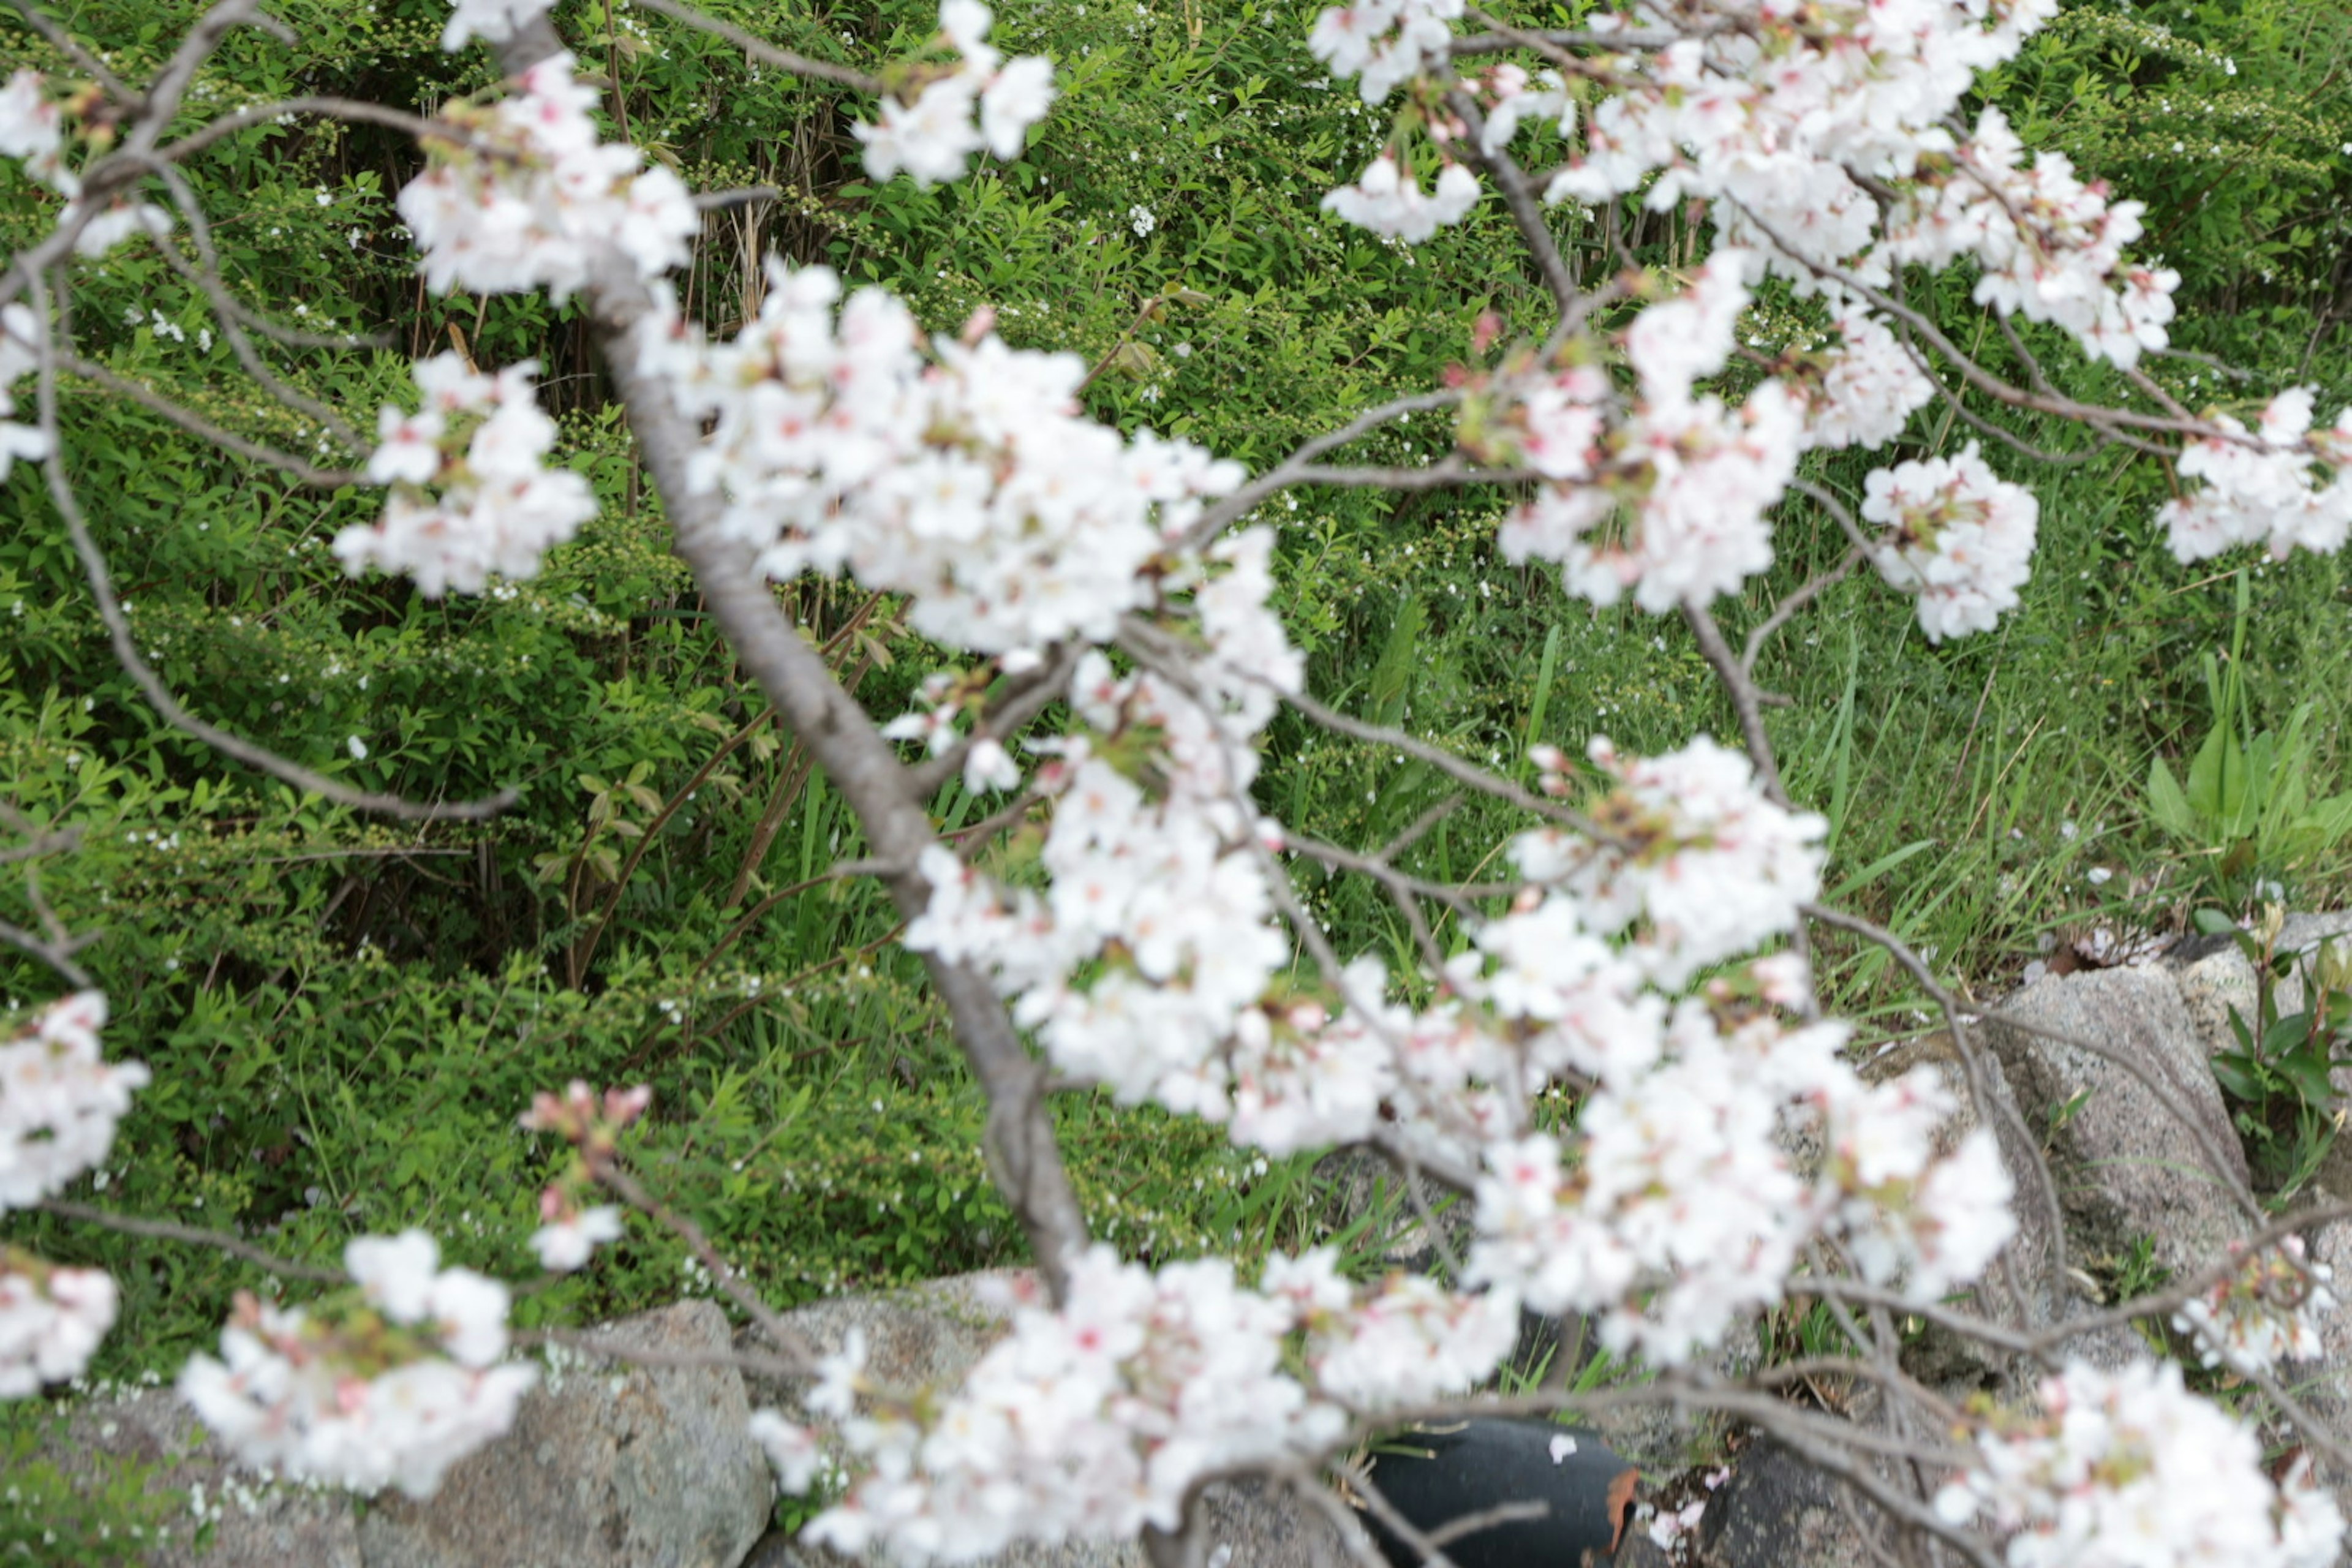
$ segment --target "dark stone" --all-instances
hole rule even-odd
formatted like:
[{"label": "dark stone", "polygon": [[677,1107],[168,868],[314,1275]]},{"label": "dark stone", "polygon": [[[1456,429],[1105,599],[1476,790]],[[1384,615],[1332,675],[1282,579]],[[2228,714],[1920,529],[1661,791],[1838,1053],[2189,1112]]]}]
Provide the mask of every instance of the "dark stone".
[{"label": "dark stone", "polygon": [[[1444,1550],[1459,1568],[1555,1568],[1609,1560],[1624,1530],[1639,1473],[1592,1433],[1536,1421],[1477,1418],[1442,1427],[1413,1429],[1380,1446],[1369,1461],[1370,1479],[1397,1513],[1425,1534],[1503,1505],[1529,1502],[1545,1505],[1543,1517],[1495,1523],[1444,1542]],[[1390,1563],[1400,1568],[1418,1568],[1423,1556],[1366,1510],[1360,1515]]]},{"label": "dark stone", "polygon": [[1781,1446],[1766,1440],[1748,1452],[1708,1505],[1697,1526],[1698,1561],[1708,1568],[1861,1568],[1883,1560],[1868,1542],[1862,1521],[1875,1513],[1841,1484]]}]

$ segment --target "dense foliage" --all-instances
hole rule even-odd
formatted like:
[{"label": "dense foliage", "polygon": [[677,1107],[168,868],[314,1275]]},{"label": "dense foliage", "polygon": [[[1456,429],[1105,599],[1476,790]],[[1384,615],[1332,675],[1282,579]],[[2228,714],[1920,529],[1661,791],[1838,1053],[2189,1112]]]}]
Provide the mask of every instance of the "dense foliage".
[{"label": "dense foliage", "polygon": [[[331,1259],[355,1229],[428,1226],[461,1262],[522,1267],[545,1155],[511,1129],[531,1090],[568,1078],[652,1083],[657,1107],[636,1159],[783,1299],[1020,1258],[1021,1237],[981,1167],[981,1106],[879,894],[827,874],[860,850],[851,816],[734,666],[673,559],[574,310],[536,298],[425,295],[389,200],[419,163],[400,133],[304,122],[231,137],[189,170],[250,300],[383,347],[289,355],[283,374],[327,408],[361,412],[399,394],[411,359],[451,348],[492,365],[532,359],[599,515],[538,577],[480,598],[423,599],[400,579],[348,580],[325,546],[376,494],[319,496],[263,479],[89,379],[68,381],[78,479],[154,665],[206,717],[353,783],[428,799],[520,792],[490,823],[389,826],[300,799],[163,727],[116,664],[34,472],[12,475],[0,552],[0,792],[36,823],[81,836],[39,871],[59,913],[103,937],[85,956],[153,1074],[103,1181],[122,1207],[268,1233],[279,1252]],[[1319,194],[1381,143],[1388,125],[1306,53],[1307,5],[1034,5],[999,18],[999,41],[1061,62],[1063,99],[1020,161],[934,190],[864,179],[837,89],[765,73],[705,34],[600,0],[557,11],[584,75],[610,80],[613,124],[700,189],[758,184],[778,194],[714,214],[680,298],[716,331],[758,310],[765,249],[887,283],[942,333],[989,304],[1007,342],[1084,354],[1092,413],[1262,465],[1358,407],[1443,381],[1486,312],[1535,323],[1548,304],[1494,205],[1419,247],[1387,245],[1317,210]],[[2168,835],[2143,795],[2152,757],[2184,764],[2213,720],[2200,656],[2231,648],[2252,722],[2277,726],[2315,698],[2304,766],[2332,777],[2347,746],[2340,672],[2352,644],[2339,561],[2300,557],[2237,584],[2168,558],[2148,520],[2173,481],[2152,457],[2102,454],[2042,486],[2042,545],[2023,607],[1990,636],[1924,651],[1906,602],[1859,578],[1833,590],[1803,647],[1764,665],[1791,794],[1830,817],[1831,886],[1976,987],[1997,988],[2040,944],[2100,922],[2163,925],[2194,896],[2272,883],[2316,903],[2342,887],[2341,841],[2217,878],[2228,847]],[[2028,139],[2062,146],[2147,206],[2151,242],[2186,278],[2177,357],[2151,366],[2187,403],[2245,412],[2297,381],[2344,402],[2352,9],[2299,0],[2073,5],[1989,89]],[[1594,612],[1494,553],[1497,494],[1303,492],[1280,531],[1281,608],[1322,699],[1509,765],[1540,742],[1577,753],[1595,731],[1645,752],[1729,722],[1698,656],[1629,607]],[[1302,1170],[1226,1148],[1214,1128],[1085,1099],[1059,1110],[1081,1191],[1121,1250],[1153,1261],[1298,1241],[1324,1221]],[[207,113],[299,90],[432,108],[492,79],[480,53],[443,56],[434,0],[289,0],[302,50],[237,33],[210,64],[192,106]],[[298,451],[318,441],[317,421],[251,392],[194,288],[147,248],[114,253],[82,296],[86,353],[240,432]],[[11,1236],[116,1273],[126,1299],[104,1375],[173,1365],[213,1335],[244,1267],[217,1256],[140,1250],[20,1215]],[[1338,842],[1384,841],[1444,794],[1423,763],[1300,728],[1277,727],[1260,792],[1295,826]],[[889,599],[803,581],[793,608],[870,711],[896,713],[942,655],[907,630]],[[906,52],[931,28],[934,5],[730,3],[709,8],[802,53],[866,66]],[[598,1273],[528,1299],[517,1321],[623,1310],[708,1284],[673,1241],[636,1236]],[[1696,255],[1690,224],[1626,209],[1555,215],[1568,255],[1589,276]],[[127,75],[148,70],[201,7],[172,0],[50,6]],[[1904,1032],[1917,1003],[1875,950],[1827,953],[1823,985],[1844,1015]],[[1471,880],[1504,829],[1475,805],[1441,823],[1412,853],[1433,877]],[[1333,884],[1318,900],[1344,952],[1410,940],[1364,886]],[[1742,331],[1763,356],[1820,337],[1819,308],[1768,289]],[[1787,528],[1770,596],[1843,548],[1826,519],[1811,541]],[[1932,408],[1893,458],[1951,454],[1971,433]],[[1411,462],[1451,439],[1439,420],[1369,443],[1372,458]],[[28,242],[39,219],[0,171],[0,249]],[[989,810],[950,783],[936,813],[951,831]],[[1527,24],[1572,25],[1578,5],[1501,7]],[[1822,482],[1855,493],[1867,462],[1830,457]],[[7,31],[11,58],[62,68],[30,34]],[[0,919],[27,921],[19,887],[0,881]],[[2099,396],[2113,373],[2081,370],[2069,390]]]}]

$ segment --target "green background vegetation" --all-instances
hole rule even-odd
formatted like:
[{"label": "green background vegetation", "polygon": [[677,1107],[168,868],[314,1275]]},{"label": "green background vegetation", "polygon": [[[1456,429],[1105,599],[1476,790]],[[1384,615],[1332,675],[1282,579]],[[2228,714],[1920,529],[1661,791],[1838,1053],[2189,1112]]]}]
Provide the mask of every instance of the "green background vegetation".
[{"label": "green background vegetation", "polygon": [[[379,497],[303,492],[84,384],[65,388],[72,468],[150,656],[199,712],[355,784],[439,799],[520,788],[519,806],[489,824],[383,825],[304,800],[164,729],[110,658],[86,587],[35,472],[10,476],[0,559],[0,790],[37,821],[82,834],[40,874],[114,1005],[110,1049],[152,1066],[99,1194],[124,1211],[244,1229],[288,1255],[331,1259],[351,1234],[426,1226],[455,1261],[519,1276],[555,1150],[513,1125],[533,1090],[572,1079],[653,1083],[657,1111],[633,1156],[782,1301],[1022,1258],[977,1152],[982,1109],[877,895],[823,876],[858,849],[855,824],[738,671],[674,560],[572,305],[423,294],[390,204],[418,156],[392,132],[300,122],[232,137],[192,165],[241,296],[287,321],[389,334],[383,351],[278,353],[280,373],[362,426],[406,390],[405,363],[462,340],[486,366],[530,358],[603,511],[534,581],[436,603],[392,580],[347,581],[324,545]],[[847,127],[864,101],[788,80],[660,17],[565,0],[556,16],[588,73],[617,84],[612,121],[702,188],[772,184],[782,198],[715,215],[682,297],[720,331],[756,310],[765,249],[896,289],[939,331],[991,303],[1009,341],[1112,362],[1087,395],[1098,417],[1184,434],[1253,465],[1465,359],[1482,310],[1532,331],[1546,303],[1496,203],[1419,248],[1388,246],[1318,211],[1389,130],[1305,52],[1311,5],[1174,0],[1005,5],[997,41],[1056,58],[1063,97],[1021,160],[932,192],[864,180]],[[1979,992],[2000,990],[2045,938],[2100,923],[2165,928],[2215,881],[2216,858],[2150,821],[2142,792],[2152,757],[2182,768],[2212,718],[2199,660],[2236,645],[2247,712],[2273,727],[2304,702],[2315,796],[2342,775],[2352,608],[2336,560],[2253,565],[2242,626],[2230,571],[2176,567],[2151,521],[2172,484],[2164,463],[2119,450],[2047,470],[1998,449],[1990,460],[2042,496],[2042,543],[2024,605],[1994,633],[1934,649],[1875,579],[1852,578],[1787,629],[1761,667],[1791,791],[1832,820],[1831,888]],[[2184,274],[2178,343],[2248,372],[2174,357],[2151,367],[2189,403],[2245,413],[2287,384],[2317,382],[2323,418],[2352,396],[2345,363],[2352,15],[2339,0],[2077,3],[1985,92],[2019,127],[2148,205],[2147,245]],[[1680,626],[1568,600],[1549,572],[1507,567],[1491,544],[1505,495],[1304,494],[1277,504],[1284,612],[1324,699],[1514,768],[1531,742],[1660,750],[1731,725]],[[1151,1259],[1305,1243],[1327,1219],[1304,1168],[1230,1150],[1214,1129],[1076,1095],[1055,1111],[1100,1234]],[[432,0],[280,0],[301,47],[235,33],[191,101],[205,113],[303,90],[426,109],[491,80],[481,51],[444,58]],[[190,289],[150,250],[127,246],[80,273],[81,352],[257,438],[307,451],[320,430],[251,389]],[[125,1308],[96,1374],[124,1379],[208,1347],[244,1265],[16,1215],[10,1238],[118,1276]],[[1423,765],[1283,721],[1271,735],[1262,797],[1288,822],[1339,842],[1380,842],[1446,793]],[[872,712],[890,716],[945,658],[853,586],[803,582],[787,595]],[[721,0],[711,10],[803,52],[871,66],[919,44],[931,5]],[[521,1321],[577,1321],[705,1289],[671,1238],[637,1229],[593,1269],[522,1301]],[[136,80],[199,10],[190,0],[54,0],[51,10]],[[1916,1029],[1926,1016],[1881,954],[1828,942],[1825,984],[1869,1039]],[[1801,502],[1783,510],[1780,565],[1725,616],[1736,634],[1843,546],[1833,525]],[[1308,880],[1343,952],[1402,950],[1406,937],[1373,891]],[[1414,850],[1417,869],[1471,879],[1512,825],[1472,805]],[[1893,454],[1819,461],[1816,478],[1852,494],[1873,462],[1956,449],[1971,432],[1931,407]],[[2307,905],[2338,897],[2347,859],[2334,844],[2263,870]],[[0,174],[0,247],[32,241],[52,208],[12,171]],[[1700,239],[1681,215],[1627,222],[1646,265],[1685,263]],[[1747,331],[1768,348],[1819,329],[1817,306],[1768,293]],[[1433,420],[1361,444],[1370,461],[1426,460],[1449,439]],[[1559,211],[1555,227],[1588,277],[1612,268],[1593,215]],[[2002,363],[1956,277],[1932,285],[1962,341]],[[2030,332],[2070,391],[2112,398],[2120,384]],[[5,999],[27,1006],[55,992],[46,973],[0,953]],[[1206,299],[1137,325],[1143,302],[1178,285]],[[984,815],[952,784],[935,804],[949,826]],[[29,34],[0,30],[9,58],[56,67]],[[0,919],[27,920],[22,885],[6,880]],[[1520,5],[1523,21],[1567,21],[1580,7]]]}]

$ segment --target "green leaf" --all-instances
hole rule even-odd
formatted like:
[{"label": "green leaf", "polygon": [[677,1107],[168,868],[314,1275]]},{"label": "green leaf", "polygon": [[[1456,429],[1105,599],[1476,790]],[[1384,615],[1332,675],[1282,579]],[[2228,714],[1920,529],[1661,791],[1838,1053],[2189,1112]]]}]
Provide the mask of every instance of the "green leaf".
[{"label": "green leaf", "polygon": [[2200,837],[2199,817],[2173,775],[2160,757],[2151,762],[2147,791],[2150,814],[2159,826],[2178,837],[2193,840]]},{"label": "green leaf", "polygon": [[2259,1105],[2267,1098],[2266,1079],[2260,1065],[2250,1056],[2240,1051],[2217,1054],[2212,1059],[2212,1067],[2217,1079],[2227,1093],[2238,1100]]}]

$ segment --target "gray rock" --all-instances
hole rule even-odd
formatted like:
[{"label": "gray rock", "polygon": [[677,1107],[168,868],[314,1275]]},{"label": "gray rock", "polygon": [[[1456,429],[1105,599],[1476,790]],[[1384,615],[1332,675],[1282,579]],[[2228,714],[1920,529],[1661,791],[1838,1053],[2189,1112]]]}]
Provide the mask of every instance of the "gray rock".
[{"label": "gray rock", "polygon": [[[866,1336],[867,1373],[885,1386],[910,1389],[929,1386],[953,1387],[1009,1327],[1010,1317],[992,1297],[1035,1290],[1034,1273],[1025,1269],[999,1269],[919,1282],[897,1290],[825,1298],[783,1314],[785,1321],[819,1355],[839,1352],[855,1330]],[[751,1405],[797,1411],[799,1390],[794,1383],[753,1371],[742,1374]],[[737,1348],[754,1353],[767,1349],[758,1329],[747,1326],[736,1337]]]},{"label": "gray rock", "polygon": [[[2254,968],[2232,939],[2225,936],[2198,939],[2177,947],[2165,962],[2180,988],[2183,1002],[2209,1056],[2239,1048],[2229,1019],[2233,1009],[2252,1026],[2257,1013],[2258,991]],[[2326,914],[2289,914],[2280,932],[2276,950],[2307,959],[2329,938],[2352,932],[2352,911]],[[2297,962],[2290,974],[2277,981],[2273,992],[2274,1016],[2297,1012],[2305,1005],[2306,963]],[[2351,1069],[2338,1069],[2337,1092],[2352,1091]]]},{"label": "gray rock", "polygon": [[[174,1391],[163,1387],[129,1394],[102,1394],[76,1407],[39,1451],[69,1482],[89,1483],[107,1460],[156,1467],[149,1489],[187,1491],[189,1510],[166,1519],[162,1541],[146,1558],[150,1568],[278,1568],[297,1563],[311,1568],[363,1568],[352,1503],[347,1493],[314,1487],[269,1482],[238,1470]],[[212,1528],[211,1544],[200,1552],[194,1544],[197,1530],[208,1521]]]},{"label": "gray rock", "polygon": [[[648,1368],[583,1359],[549,1376],[522,1404],[512,1433],[454,1468],[439,1494],[421,1502],[390,1492],[376,1500],[359,1526],[363,1568],[736,1568],[767,1525],[775,1495],[772,1473],[747,1429],[749,1409],[740,1375],[730,1368]],[[606,1326],[598,1335],[634,1349],[680,1352],[724,1352],[730,1342],[726,1316],[712,1301],[688,1300]]]},{"label": "gray rock", "polygon": [[1870,1539],[1881,1527],[1874,1510],[1839,1482],[1777,1444],[1767,1441],[1745,1454],[1722,1489],[1710,1500],[1698,1525],[1697,1562],[1706,1568],[1859,1568],[1890,1560]]},{"label": "gray rock", "polygon": [[[1340,1235],[1364,1221],[1370,1233],[1352,1243],[1360,1250],[1377,1250],[1395,1267],[1415,1273],[1429,1273],[1442,1262],[1447,1247],[1456,1259],[1465,1258],[1475,1233],[1473,1206],[1436,1180],[1423,1174],[1417,1181],[1421,1201],[1417,1205],[1399,1169],[1377,1151],[1352,1145],[1336,1151],[1318,1163],[1313,1174],[1328,1196],[1329,1235]],[[1442,1248],[1421,1215],[1423,1205],[1436,1219],[1444,1245]]]},{"label": "gray rock", "polygon": [[2155,967],[2084,972],[2042,979],[1985,1019],[1983,1031],[2033,1131],[2057,1126],[2049,1146],[2072,1247],[2093,1258],[2122,1255],[2138,1236],[2152,1237],[2158,1259],[2177,1272],[2198,1268],[2249,1226],[2242,1203],[2250,1182],[2244,1155],[2208,1064],[2207,1051],[2169,972]]}]

